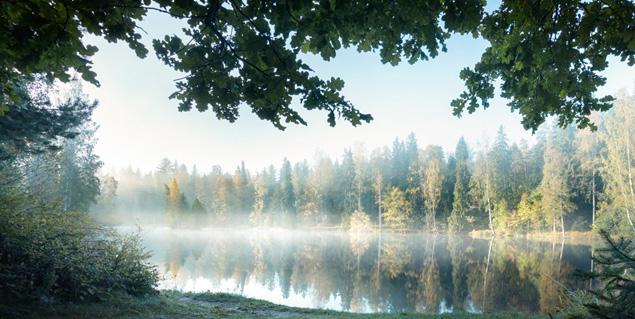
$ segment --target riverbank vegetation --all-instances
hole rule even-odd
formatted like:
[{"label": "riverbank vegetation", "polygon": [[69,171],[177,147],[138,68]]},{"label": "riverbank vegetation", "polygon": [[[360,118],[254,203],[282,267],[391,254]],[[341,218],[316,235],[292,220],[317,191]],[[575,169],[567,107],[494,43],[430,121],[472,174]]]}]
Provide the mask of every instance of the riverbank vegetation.
[{"label": "riverbank vegetation", "polygon": [[103,303],[63,304],[47,306],[26,306],[13,309],[18,316],[33,318],[119,318],[227,318],[343,318],[389,319],[394,318],[455,319],[469,319],[492,318],[496,319],[519,318],[523,319],[538,318],[547,318],[543,316],[517,313],[489,313],[485,314],[465,313],[425,314],[416,313],[372,314],[360,314],[283,306],[260,300],[219,293],[183,293],[172,291],[165,291],[156,296],[141,298],[133,298],[125,296],[116,296]]},{"label": "riverbank vegetation", "polygon": [[95,301],[104,299],[113,294],[125,294],[139,296],[154,294],[158,277],[156,269],[147,262],[148,253],[141,248],[138,236],[121,236],[113,230],[97,223],[86,213],[100,193],[100,181],[96,173],[102,164],[98,157],[93,153],[95,124],[90,120],[95,104],[82,95],[80,86],[75,82],[65,95],[55,96],[52,84],[44,79],[22,82],[19,102],[0,117],[0,190],[0,298],[4,308],[13,304],[38,302],[45,303]]}]

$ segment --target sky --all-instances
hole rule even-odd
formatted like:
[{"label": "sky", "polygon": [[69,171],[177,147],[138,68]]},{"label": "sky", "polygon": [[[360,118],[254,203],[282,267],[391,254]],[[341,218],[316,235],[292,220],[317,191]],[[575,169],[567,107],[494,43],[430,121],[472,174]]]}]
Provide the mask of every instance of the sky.
[{"label": "sky", "polygon": [[[242,160],[251,170],[259,170],[271,164],[279,166],[285,156],[292,162],[315,158],[316,151],[336,158],[356,142],[364,143],[368,150],[392,144],[395,138],[405,139],[410,132],[415,133],[420,147],[435,143],[450,153],[462,135],[472,148],[485,136],[493,137],[500,125],[504,127],[511,142],[527,139],[531,143],[534,139],[531,133],[522,128],[519,115],[510,111],[504,99],[497,98],[492,101],[490,108],[457,118],[452,115],[450,102],[463,91],[463,83],[459,76],[460,70],[476,63],[486,46],[486,42],[469,36],[455,36],[447,42],[448,51],[429,61],[422,61],[412,65],[405,62],[395,67],[381,64],[378,53],[359,53],[353,49],[339,50],[336,58],[327,62],[316,56],[307,55],[301,58],[322,78],[341,77],[346,84],[342,92],[361,112],[373,114],[374,120],[370,123],[355,127],[341,120],[333,128],[328,125],[325,112],[303,110],[299,104],[292,105],[308,121],[308,126],[291,126],[281,132],[270,123],[259,119],[245,106],[240,108],[240,118],[234,123],[218,120],[213,112],[181,112],[177,110],[178,101],[167,98],[175,89],[175,79],[183,76],[158,60],[151,49],[151,38],[161,38],[167,34],[179,33],[179,23],[160,13],[151,13],[141,25],[146,32],[143,39],[151,53],[144,59],[140,59],[123,43],[109,43],[100,38],[88,37],[87,42],[98,46],[99,50],[92,59],[101,87],[85,83],[83,88],[89,97],[100,101],[92,119],[100,126],[96,134],[98,140],[95,150],[104,162],[106,171],[132,166],[146,172],[155,169],[162,158],[168,158],[190,166],[195,165],[199,171],[208,172],[214,164],[221,165],[224,170],[232,171]],[[605,74],[608,82],[597,94],[615,94],[619,89],[635,89],[635,67],[630,67],[616,59],[611,59]]]}]

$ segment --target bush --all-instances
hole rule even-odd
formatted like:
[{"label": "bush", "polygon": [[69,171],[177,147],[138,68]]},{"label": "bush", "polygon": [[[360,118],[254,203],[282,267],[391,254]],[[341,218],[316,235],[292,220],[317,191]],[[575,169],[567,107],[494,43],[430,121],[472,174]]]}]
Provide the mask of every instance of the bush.
[{"label": "bush", "polygon": [[358,211],[354,211],[350,218],[350,225],[349,232],[369,232],[374,229],[374,225],[370,219],[370,217],[364,212]]},{"label": "bush", "polygon": [[158,277],[156,269],[145,261],[150,255],[141,248],[138,235],[122,236],[107,228],[97,225],[86,214],[76,213],[48,212],[42,207],[16,210],[4,200],[0,212],[0,300],[4,303],[15,301],[79,301],[100,300],[114,293],[124,293],[137,296],[154,293]]}]

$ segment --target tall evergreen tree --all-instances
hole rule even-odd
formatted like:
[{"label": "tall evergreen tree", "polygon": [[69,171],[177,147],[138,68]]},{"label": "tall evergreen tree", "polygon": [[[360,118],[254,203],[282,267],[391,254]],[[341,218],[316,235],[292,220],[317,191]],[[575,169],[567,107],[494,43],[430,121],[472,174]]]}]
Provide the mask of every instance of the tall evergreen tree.
[{"label": "tall evergreen tree", "polygon": [[469,183],[470,179],[469,154],[467,144],[462,136],[457,144],[455,153],[456,163],[456,178],[454,186],[454,198],[451,215],[448,220],[448,231],[453,232],[462,231],[466,225],[465,215],[469,208]]},{"label": "tall evergreen tree", "polygon": [[492,179],[493,183],[492,187],[493,193],[493,198],[496,205],[500,201],[509,199],[511,195],[511,172],[512,162],[510,150],[507,139],[507,136],[502,125],[498,130],[491,149],[489,160],[492,165]]},{"label": "tall evergreen tree", "polygon": [[403,191],[407,186],[408,164],[408,159],[404,143],[397,138],[393,142],[391,153],[391,165],[390,169],[391,174],[389,182],[391,186],[397,187]]},{"label": "tall evergreen tree", "polygon": [[280,202],[280,206],[281,212],[287,217],[293,219],[295,218],[296,209],[295,205],[296,201],[296,197],[292,179],[292,171],[290,162],[285,158],[284,158],[282,166],[280,170],[279,185],[279,192],[278,197]]},{"label": "tall evergreen tree", "polygon": [[[14,90],[12,98],[7,98],[7,86],[0,85],[0,117],[0,161],[5,164],[19,156],[34,154],[40,154],[47,151],[58,151],[61,147],[60,143],[75,137],[82,132],[82,125],[90,121],[93,111],[97,105],[97,101],[89,101],[83,94],[78,80],[72,79],[68,96],[63,96],[58,103],[53,98],[56,87],[48,80],[38,75],[34,77],[19,76],[12,84]],[[0,76],[0,81],[5,82],[6,78]]]},{"label": "tall evergreen tree", "polygon": [[166,158],[162,158],[156,170],[156,175],[158,179],[158,181],[161,185],[167,183],[171,180],[171,178],[175,176],[176,174],[176,169],[175,164],[170,161],[170,160]]},{"label": "tall evergreen tree", "polygon": [[337,195],[340,199],[338,200],[340,204],[339,207],[339,212],[345,216],[341,217],[347,217],[356,210],[358,201],[357,190],[355,183],[356,178],[355,176],[356,172],[352,152],[349,148],[343,153],[341,164],[336,166],[336,177],[337,183],[334,185],[337,190]]},{"label": "tall evergreen tree", "polygon": [[63,207],[64,211],[80,211],[87,212],[91,205],[95,203],[96,199],[100,192],[100,182],[97,176],[97,172],[103,165],[99,158],[94,152],[94,146],[96,142],[94,136],[97,128],[95,124],[87,123],[82,129],[82,133],[74,138],[65,140],[58,158],[61,170],[60,171]]},{"label": "tall evergreen tree", "polygon": [[423,216],[423,205],[421,183],[421,165],[419,157],[419,153],[420,151],[414,133],[410,133],[407,138],[405,146],[405,158],[406,156],[405,164],[407,168],[407,173],[405,183],[405,192],[409,202],[410,202],[413,210],[413,213],[417,219],[421,219]]},{"label": "tall evergreen tree", "polygon": [[355,143],[353,150],[353,160],[355,168],[355,181],[354,179],[357,195],[357,211],[364,211],[364,207],[362,198],[368,182],[367,174],[368,168],[366,149],[362,143]]}]

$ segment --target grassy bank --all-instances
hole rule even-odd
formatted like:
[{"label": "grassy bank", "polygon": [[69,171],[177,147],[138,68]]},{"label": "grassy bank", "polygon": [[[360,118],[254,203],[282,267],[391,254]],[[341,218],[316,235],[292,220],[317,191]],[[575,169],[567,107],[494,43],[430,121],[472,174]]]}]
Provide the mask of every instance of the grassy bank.
[{"label": "grassy bank", "polygon": [[156,296],[141,298],[127,297],[114,297],[105,302],[80,304],[24,305],[0,305],[0,317],[11,318],[154,318],[501,318],[543,318],[539,316],[524,315],[515,313],[485,314],[470,314],[464,313],[436,315],[430,315],[406,313],[388,314],[356,314],[323,310],[288,307],[264,301],[226,294],[212,293],[201,293],[197,294],[166,291]]}]

